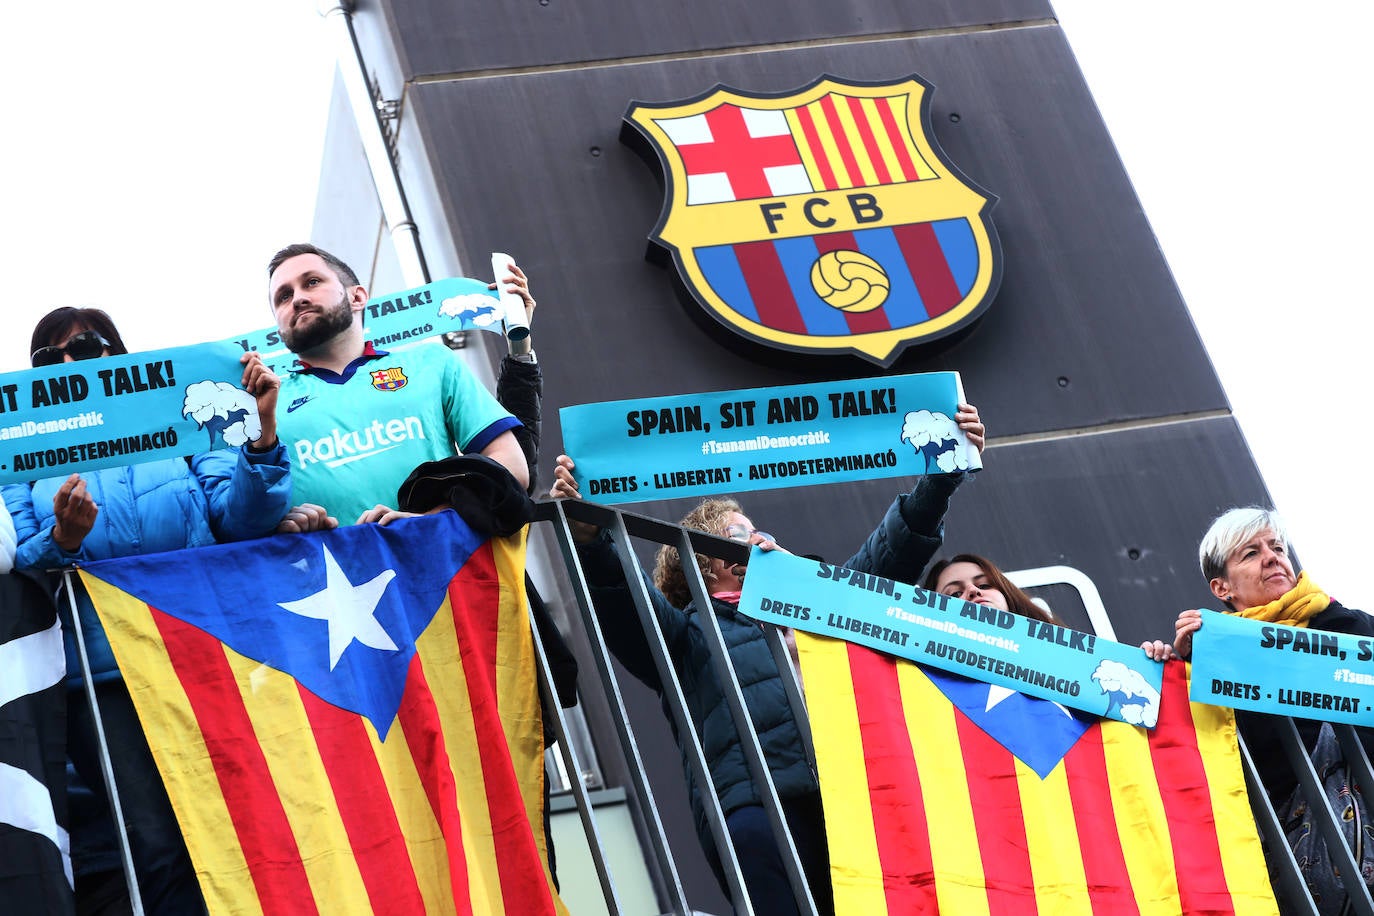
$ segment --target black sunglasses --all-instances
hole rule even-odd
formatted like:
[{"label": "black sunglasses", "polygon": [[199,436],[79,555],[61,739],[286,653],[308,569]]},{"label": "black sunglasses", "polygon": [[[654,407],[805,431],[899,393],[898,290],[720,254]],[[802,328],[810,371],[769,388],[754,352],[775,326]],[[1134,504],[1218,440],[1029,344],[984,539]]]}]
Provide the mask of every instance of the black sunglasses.
[{"label": "black sunglasses", "polygon": [[54,365],[64,362],[64,357],[69,354],[75,360],[85,360],[102,356],[105,349],[109,347],[109,342],[96,331],[88,330],[76,334],[63,345],[42,347],[31,354],[31,363],[34,368]]}]

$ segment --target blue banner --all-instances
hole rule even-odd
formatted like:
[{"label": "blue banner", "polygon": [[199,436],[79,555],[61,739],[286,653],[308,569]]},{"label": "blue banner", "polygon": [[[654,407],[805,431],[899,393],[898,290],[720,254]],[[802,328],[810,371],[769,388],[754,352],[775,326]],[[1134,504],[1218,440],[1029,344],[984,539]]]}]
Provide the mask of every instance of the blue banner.
[{"label": "blue banner", "polygon": [[1194,634],[1190,696],[1193,701],[1247,710],[1360,725],[1374,725],[1374,639],[1319,630],[1264,623],[1204,609],[1202,627]]},{"label": "blue banner", "polygon": [[761,621],[856,643],[906,659],[1097,715],[1151,728],[1157,723],[1163,667],[1135,647],[841,567],[756,547],[752,550],[738,610]]},{"label": "blue banner", "polygon": [[[420,287],[368,300],[363,311],[365,337],[379,349],[386,350],[449,332],[464,330],[483,330],[503,334],[503,308],[497,291],[489,289],[486,282],[470,278],[450,278],[432,282]],[[282,342],[276,326],[229,339],[243,352],[258,351],[266,365],[280,376],[300,367],[300,363]]]},{"label": "blue banner", "polygon": [[563,408],[560,412],[565,450],[575,461],[575,473],[584,498],[606,504],[937,473],[981,467],[979,455],[953,421],[957,405],[963,398],[958,372],[933,373],[597,403]]},{"label": "blue banner", "polygon": [[27,481],[104,467],[115,467],[241,445],[258,437],[261,431],[255,399],[239,386],[243,371],[237,346],[223,342],[93,359],[0,375],[0,483]]},{"label": "blue banner", "polygon": [[[123,466],[240,445],[261,434],[255,399],[239,386],[243,371],[241,353],[258,350],[268,366],[280,376],[300,367],[275,327],[213,343],[86,360],[0,375],[0,483],[27,481],[99,468]],[[451,331],[476,329],[503,332],[501,305],[497,293],[478,279],[454,278],[368,301],[364,309],[365,332],[380,350]]]}]

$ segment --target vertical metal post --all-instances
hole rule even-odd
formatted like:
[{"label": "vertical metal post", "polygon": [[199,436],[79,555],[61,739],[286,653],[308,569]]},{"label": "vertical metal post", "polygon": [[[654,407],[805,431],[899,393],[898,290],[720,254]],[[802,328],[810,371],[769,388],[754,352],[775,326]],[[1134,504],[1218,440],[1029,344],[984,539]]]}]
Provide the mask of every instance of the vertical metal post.
[{"label": "vertical metal post", "polygon": [[754,916],[754,907],[748,896],[736,852],[731,841],[709,767],[664,635],[640,565],[634,554],[623,516],[617,513],[612,531],[628,589],[640,618],[640,622],[658,674],[664,698],[673,716],[679,742],[685,751],[727,880],[736,913],[740,916]]},{"label": "vertical metal post", "polygon": [[1246,783],[1257,825],[1265,842],[1266,860],[1270,865],[1270,870],[1284,890],[1285,901],[1290,907],[1305,906],[1302,913],[1318,916],[1318,910],[1302,877],[1299,868],[1277,816],[1269,800],[1244,740],[1237,736]]},{"label": "vertical metal post", "polygon": [[1348,884],[1343,880],[1347,895],[1347,911],[1362,916],[1374,916],[1374,901],[1360,877],[1361,871],[1350,848],[1346,843],[1341,826],[1326,797],[1326,793],[1293,721],[1285,717],[1276,717],[1275,725],[1291,767],[1297,776],[1316,827],[1325,841],[1328,860],[1342,876],[1353,876]]},{"label": "vertical metal post", "polygon": [[[735,728],[757,792],[768,817],[791,886],[802,913],[816,916],[817,910],[784,813],[737,677],[710,597],[695,562],[687,562],[696,553],[689,532],[680,528],[677,548],[690,592],[697,607],[701,630],[707,636],[713,669],[733,717]],[[795,685],[790,659],[778,670],[784,686],[790,681]]]},{"label": "vertical metal post", "polygon": [[64,569],[62,575],[63,586],[68,599],[87,700],[91,708],[103,780],[105,784],[111,815],[115,823],[126,880],[128,885],[131,907],[134,916],[143,916],[144,912],[125,825],[100,711],[97,700],[80,620],[80,614],[75,595],[75,586],[72,569]]},{"label": "vertical metal post", "polygon": [[527,609],[542,688],[541,692],[547,699],[555,713],[554,720],[560,755],[565,765],[576,776],[569,780],[571,792],[575,798],[584,833],[588,843],[610,916],[620,916],[622,910],[606,860],[605,850],[597,829],[588,794],[581,778],[581,765],[574,747],[568,736],[563,714],[557,700],[557,693],[554,688],[551,669],[533,615],[527,600]]},{"label": "vertical metal post", "polygon": [[555,529],[568,573],[573,582],[575,595],[593,652],[602,686],[614,714],[613,720],[630,769],[631,781],[648,828],[649,845],[664,881],[673,911],[680,916],[690,916],[691,911],[675,865],[638,748],[629,726],[629,715],[609,661],[610,655],[590,598],[585,576],[576,552],[563,503],[557,503],[558,519]]},{"label": "vertical metal post", "polygon": [[775,664],[782,676],[781,680],[800,735],[804,752],[808,760],[815,766],[816,753],[800,679],[800,672],[793,667],[793,660],[780,629],[771,625],[761,624],[764,634]]}]

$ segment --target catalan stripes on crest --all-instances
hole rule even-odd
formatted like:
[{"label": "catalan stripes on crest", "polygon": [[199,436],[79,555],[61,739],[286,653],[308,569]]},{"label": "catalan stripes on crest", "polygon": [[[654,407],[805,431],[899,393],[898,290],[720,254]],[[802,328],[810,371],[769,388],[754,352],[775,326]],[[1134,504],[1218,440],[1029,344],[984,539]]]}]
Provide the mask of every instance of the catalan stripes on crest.
[{"label": "catalan stripes on crest", "polygon": [[818,101],[789,110],[786,115],[796,137],[805,138],[800,148],[815,189],[831,190],[934,179],[938,176],[917,150],[908,133],[898,127],[906,118],[906,97],[876,99],[830,94]]}]

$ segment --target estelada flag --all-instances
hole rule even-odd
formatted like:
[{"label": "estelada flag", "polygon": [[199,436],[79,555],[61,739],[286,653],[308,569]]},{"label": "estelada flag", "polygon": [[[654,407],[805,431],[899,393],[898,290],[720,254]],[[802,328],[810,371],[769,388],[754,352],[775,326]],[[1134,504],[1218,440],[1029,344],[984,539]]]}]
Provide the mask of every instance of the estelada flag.
[{"label": "estelada flag", "polygon": [[1154,730],[1076,714],[1054,703],[898,660],[853,644],[797,633],[825,809],[845,815],[826,818],[837,912],[873,914],[1112,914],[1277,913],[1243,779],[1232,711],[1188,702],[1185,664],[1166,664],[1158,725]]},{"label": "estelada flag", "polygon": [[524,536],[484,541],[451,511],[420,518],[91,564],[80,573],[105,627],[180,822],[211,913],[565,914],[547,876],[542,833],[543,742],[523,576]]}]

